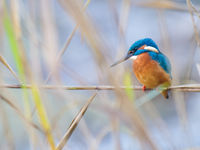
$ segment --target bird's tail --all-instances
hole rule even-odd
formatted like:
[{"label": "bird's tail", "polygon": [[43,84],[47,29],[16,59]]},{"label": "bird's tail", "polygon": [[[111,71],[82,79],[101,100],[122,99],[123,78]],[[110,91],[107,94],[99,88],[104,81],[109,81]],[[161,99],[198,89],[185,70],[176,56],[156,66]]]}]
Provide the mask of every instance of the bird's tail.
[{"label": "bird's tail", "polygon": [[161,94],[165,97],[164,98],[168,99],[169,98],[168,91],[169,90],[165,90],[161,92],[163,93]]},{"label": "bird's tail", "polygon": [[166,89],[171,85],[171,82],[166,82],[162,84],[161,83],[160,87],[162,90],[161,94],[165,97],[164,98],[168,99],[169,98],[168,91],[170,90]]}]

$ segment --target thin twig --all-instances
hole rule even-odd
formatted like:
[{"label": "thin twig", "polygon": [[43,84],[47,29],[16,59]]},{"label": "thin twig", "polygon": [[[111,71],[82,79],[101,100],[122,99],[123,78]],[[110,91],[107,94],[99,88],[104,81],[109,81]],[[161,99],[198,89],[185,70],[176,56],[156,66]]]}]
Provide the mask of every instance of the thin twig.
[{"label": "thin twig", "polygon": [[12,108],[13,108],[22,119],[31,126],[36,129],[42,133],[44,133],[42,129],[37,125],[30,120],[24,116],[24,115],[17,106],[13,103],[7,98],[4,96],[0,94],[0,99],[1,99],[5,102]]},{"label": "thin twig", "polygon": [[[129,86],[131,87],[121,86],[117,87],[108,85],[90,86],[74,86],[56,85],[40,85],[37,87],[45,89],[54,89],[71,90],[111,90],[122,89],[126,89],[128,88],[134,90],[142,90],[144,89],[140,86]],[[180,85],[172,86],[166,89],[175,91],[190,92],[200,92],[200,84],[187,84],[183,85]],[[29,89],[32,88],[32,85],[28,84],[26,85],[22,85],[6,84],[2,84],[1,83],[0,88],[11,88],[18,89],[25,88]],[[147,88],[144,90],[152,90],[154,89]]]},{"label": "thin twig", "polygon": [[79,122],[84,115],[88,107],[91,103],[97,94],[96,92],[86,103],[82,108],[78,114],[76,115],[74,119],[71,123],[67,131],[61,140],[56,148],[56,150],[60,150],[63,149],[64,145],[65,145],[72,134],[74,130],[77,126]]}]

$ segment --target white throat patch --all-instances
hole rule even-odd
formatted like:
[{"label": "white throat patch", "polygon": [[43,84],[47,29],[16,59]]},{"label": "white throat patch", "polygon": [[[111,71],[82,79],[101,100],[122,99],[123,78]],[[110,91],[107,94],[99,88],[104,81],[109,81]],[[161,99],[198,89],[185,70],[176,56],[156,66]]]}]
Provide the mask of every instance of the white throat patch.
[{"label": "white throat patch", "polygon": [[148,50],[158,53],[160,52],[155,48],[151,46],[145,46],[144,49]]},{"label": "white throat patch", "polygon": [[131,56],[130,59],[135,60],[137,59],[137,56]]}]

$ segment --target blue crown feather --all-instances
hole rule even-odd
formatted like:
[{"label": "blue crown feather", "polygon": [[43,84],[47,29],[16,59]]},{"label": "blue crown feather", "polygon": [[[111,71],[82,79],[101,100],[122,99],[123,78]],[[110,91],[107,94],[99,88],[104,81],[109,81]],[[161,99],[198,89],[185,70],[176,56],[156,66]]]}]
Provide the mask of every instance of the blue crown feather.
[{"label": "blue crown feather", "polygon": [[146,38],[139,40],[132,44],[130,48],[128,49],[131,50],[136,48],[137,49],[144,45],[151,46],[155,48],[159,51],[159,49],[155,42],[150,38]]}]

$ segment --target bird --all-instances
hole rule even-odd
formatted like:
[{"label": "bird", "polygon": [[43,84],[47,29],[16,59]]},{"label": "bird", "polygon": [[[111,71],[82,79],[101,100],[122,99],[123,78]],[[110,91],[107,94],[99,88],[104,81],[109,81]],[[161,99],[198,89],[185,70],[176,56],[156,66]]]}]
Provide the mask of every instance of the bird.
[{"label": "bird", "polygon": [[[171,84],[172,80],[171,69],[171,65],[169,60],[167,56],[162,53],[155,42],[150,38],[145,38],[137,41],[133,43],[129,49],[127,54],[126,56],[115,63],[111,65],[111,67],[116,66],[116,65],[129,59],[132,59],[133,61],[132,69],[137,79],[143,86],[143,91],[147,88],[155,88],[161,86],[167,88],[172,85]],[[167,100],[168,96],[168,90],[166,89],[161,92],[161,93]]]}]

